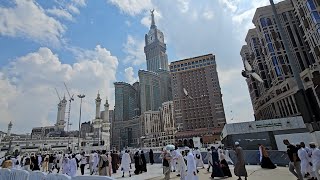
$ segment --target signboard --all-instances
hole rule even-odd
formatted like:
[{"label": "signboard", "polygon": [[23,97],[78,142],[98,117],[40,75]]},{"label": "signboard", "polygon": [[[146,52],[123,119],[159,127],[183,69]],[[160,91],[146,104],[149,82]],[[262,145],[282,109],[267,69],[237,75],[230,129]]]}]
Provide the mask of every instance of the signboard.
[{"label": "signboard", "polygon": [[281,127],[282,125],[282,123],[268,123],[264,124],[256,124],[256,128],[260,128],[273,127]]},{"label": "signboard", "polygon": [[201,147],[200,137],[193,137],[194,148],[195,147],[201,148],[202,146]]}]

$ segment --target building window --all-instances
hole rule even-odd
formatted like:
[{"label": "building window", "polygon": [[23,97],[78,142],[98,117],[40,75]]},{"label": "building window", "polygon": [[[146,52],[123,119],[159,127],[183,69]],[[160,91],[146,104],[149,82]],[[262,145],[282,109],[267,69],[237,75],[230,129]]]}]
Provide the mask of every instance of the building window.
[{"label": "building window", "polygon": [[307,6],[310,12],[317,9],[316,8],[316,7],[313,0],[307,0]]}]

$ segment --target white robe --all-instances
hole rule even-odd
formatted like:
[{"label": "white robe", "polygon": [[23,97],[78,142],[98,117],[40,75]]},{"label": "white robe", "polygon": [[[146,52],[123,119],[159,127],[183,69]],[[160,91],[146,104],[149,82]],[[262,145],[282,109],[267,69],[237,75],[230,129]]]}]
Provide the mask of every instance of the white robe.
[{"label": "white robe", "polygon": [[224,150],[223,153],[224,151],[225,159],[226,161],[232,163],[230,164],[234,164],[229,155],[229,150]]},{"label": "white robe", "polygon": [[62,162],[62,174],[65,174],[70,175],[70,159],[65,157]]},{"label": "white robe", "polygon": [[314,148],[313,150],[312,148],[312,161],[313,169],[312,169],[315,174],[317,179],[319,180],[320,178],[319,169],[320,171],[320,150],[318,148]]},{"label": "white robe", "polygon": [[210,151],[208,151],[206,157],[204,158],[208,161],[208,165],[211,166],[212,163],[213,165],[212,160],[212,152]]},{"label": "white robe", "polygon": [[300,158],[301,162],[301,171],[304,176],[306,173],[310,173],[311,175],[312,170],[312,166],[310,166],[309,162],[311,162],[311,160],[307,152],[304,148],[300,148],[298,151],[298,157]]},{"label": "white robe", "polygon": [[129,154],[128,153],[124,153],[122,156],[121,163],[121,168],[123,172],[129,172],[130,170],[131,158]]},{"label": "white robe", "polygon": [[[196,167],[204,167],[204,162],[203,164],[202,156],[199,149],[195,150],[194,151],[194,157],[196,161]],[[197,156],[200,156],[200,159],[197,158]]]},{"label": "white robe", "polygon": [[176,170],[176,159],[175,158],[177,153],[176,150],[174,150],[171,152],[170,153],[172,157],[170,161],[172,162],[170,162],[171,166],[171,170]]},{"label": "white robe", "polygon": [[42,159],[41,155],[38,155],[38,164],[40,168],[42,163]]},{"label": "white robe", "polygon": [[177,166],[177,170],[180,175],[180,179],[183,180],[185,180],[186,172],[187,167],[186,166],[184,159],[184,158],[181,153],[177,151],[176,153],[176,157],[174,158],[176,158]]},{"label": "white robe", "polygon": [[98,167],[99,159],[99,155],[95,152],[93,155],[93,168],[94,172],[97,172],[98,168],[97,165]]},{"label": "white robe", "polygon": [[77,163],[75,158],[72,158],[70,161],[70,176],[72,177],[76,176],[77,168]]},{"label": "white robe", "polygon": [[[191,151],[190,151],[187,156],[187,173],[186,180],[198,180],[199,178],[197,174],[197,172],[196,163],[193,155]],[[195,173],[196,175],[193,174]]]},{"label": "white robe", "polygon": [[[57,168],[61,168],[62,166],[62,160],[63,162],[62,154],[57,154],[56,158],[57,162]],[[59,161],[59,162],[58,163],[58,161]]]}]

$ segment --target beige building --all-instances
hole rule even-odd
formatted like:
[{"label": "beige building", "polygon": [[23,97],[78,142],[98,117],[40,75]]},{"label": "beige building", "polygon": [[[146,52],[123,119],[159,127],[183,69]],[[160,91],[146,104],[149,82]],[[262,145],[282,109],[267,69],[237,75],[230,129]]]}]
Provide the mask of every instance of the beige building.
[{"label": "beige building", "polygon": [[[285,0],[275,5],[278,12],[278,16],[282,24],[286,37],[281,37],[272,12],[271,6],[260,7],[256,11],[252,21],[256,28],[249,30],[245,40],[247,44],[242,47],[240,54],[243,61],[248,61],[253,67],[254,71],[260,75],[264,82],[262,83],[258,82],[251,77],[246,79],[252,102],[256,120],[268,119],[295,116],[300,115],[296,101],[295,94],[298,89],[295,81],[293,75],[283,43],[284,40],[289,43],[290,50],[294,57],[295,64],[300,71],[300,75],[304,82],[304,86],[308,98],[312,106],[315,117],[319,120],[319,94],[317,91],[317,82],[319,85],[319,59],[316,48],[320,41],[315,39],[319,37],[319,32],[313,27],[313,33],[309,32],[312,26],[310,15],[311,12],[305,12],[309,9],[307,7],[309,2],[316,3],[312,0],[304,1],[294,0],[293,3],[289,0]],[[317,43],[308,42],[314,39]],[[320,10],[318,6],[314,11]],[[307,24],[309,29],[303,27]],[[306,16],[301,17],[302,13]]]},{"label": "beige building", "polygon": [[172,87],[175,111],[176,126],[178,130],[175,137],[179,140],[183,140],[185,138],[191,138],[196,136],[200,137],[207,136],[216,137],[212,140],[219,140],[219,136],[226,121],[225,116],[222,99],[222,96],[216,66],[215,57],[213,54],[201,55],[203,56],[194,57],[173,62],[170,65],[170,70],[172,74]]},{"label": "beige building", "polygon": [[164,102],[159,110],[160,111],[147,111],[143,113],[142,118],[143,118],[144,136],[143,142],[145,147],[155,147],[164,146],[170,144],[175,144],[175,140],[174,135],[176,131],[175,128],[174,112],[173,103],[172,101],[167,101],[169,102]]}]

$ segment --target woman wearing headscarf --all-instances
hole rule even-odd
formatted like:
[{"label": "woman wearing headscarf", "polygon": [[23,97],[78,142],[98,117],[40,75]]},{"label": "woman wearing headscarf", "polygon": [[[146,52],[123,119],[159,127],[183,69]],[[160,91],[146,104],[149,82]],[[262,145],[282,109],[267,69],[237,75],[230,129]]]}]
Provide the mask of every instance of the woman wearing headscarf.
[{"label": "woman wearing headscarf", "polygon": [[211,165],[213,170],[212,171],[211,178],[218,177],[224,177],[223,171],[222,170],[220,166],[219,157],[217,149],[213,146],[211,147],[212,155],[212,163]]},{"label": "woman wearing headscarf", "polygon": [[141,169],[142,163],[141,158],[138,151],[137,151],[134,156],[135,168],[134,174],[135,173],[136,174],[140,174],[141,173]]},{"label": "woman wearing headscarf", "polygon": [[257,144],[259,145],[260,159],[261,167],[264,168],[271,169],[275,169],[276,167],[271,160],[268,155],[268,152],[267,152],[265,147],[261,144]]},{"label": "woman wearing headscarf", "polygon": [[154,156],[153,151],[154,150],[150,149],[149,154],[149,159],[152,166],[154,162]]},{"label": "woman wearing headscarf", "polygon": [[146,163],[147,165],[146,160],[143,150],[142,152],[141,150],[141,156],[140,154],[141,158],[142,164],[141,168],[142,172],[147,172],[147,168]]},{"label": "woman wearing headscarf", "polygon": [[219,155],[220,165],[223,172],[224,176],[232,177],[232,175],[227,162],[225,156],[225,155],[222,149],[219,150]]}]

